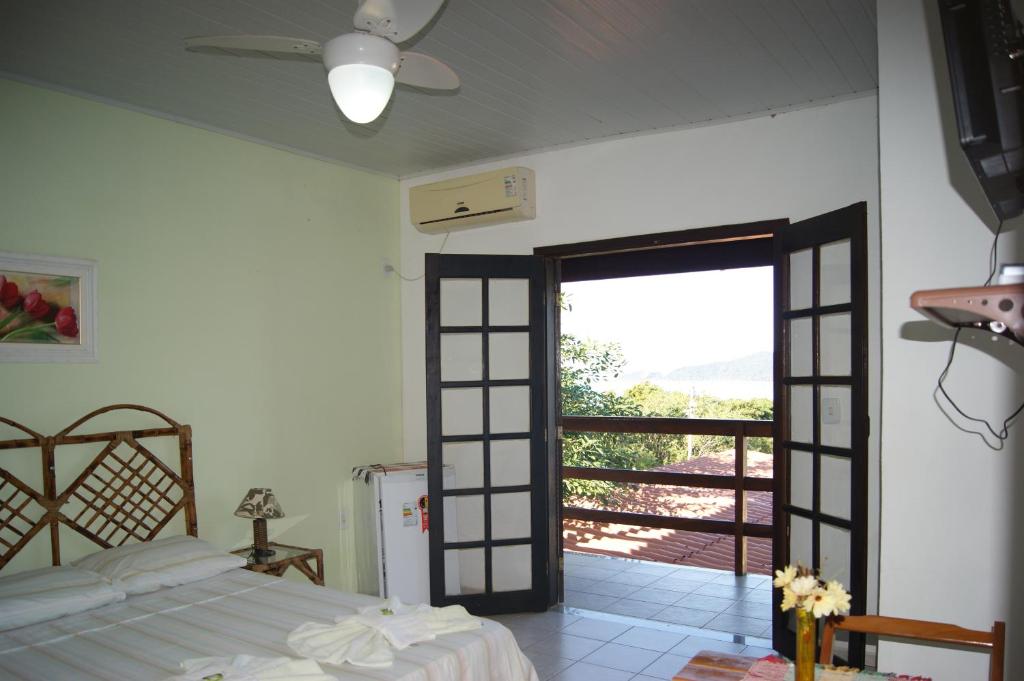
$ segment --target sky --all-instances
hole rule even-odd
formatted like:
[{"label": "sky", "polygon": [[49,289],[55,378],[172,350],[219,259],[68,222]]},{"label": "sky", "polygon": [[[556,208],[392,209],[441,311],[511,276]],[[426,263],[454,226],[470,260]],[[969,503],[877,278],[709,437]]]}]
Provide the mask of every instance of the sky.
[{"label": "sky", "polygon": [[562,333],[604,341],[617,341],[622,345],[627,362],[624,372],[668,372],[679,367],[734,359],[773,348],[773,271],[771,266],[582,282],[562,283],[562,290],[572,309],[561,311]]}]

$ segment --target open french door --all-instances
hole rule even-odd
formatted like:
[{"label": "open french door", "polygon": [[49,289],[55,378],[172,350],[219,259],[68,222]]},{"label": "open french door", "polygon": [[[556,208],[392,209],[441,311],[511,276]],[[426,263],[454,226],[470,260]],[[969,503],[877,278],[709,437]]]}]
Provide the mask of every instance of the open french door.
[{"label": "open french door", "polygon": [[[868,407],[867,396],[867,204],[858,204],[776,229],[774,240],[775,293],[775,377],[774,482],[775,505],[773,553],[776,569],[798,562],[846,585],[852,597],[851,614],[865,614],[867,582]],[[794,616],[780,611],[781,595],[777,589],[773,595],[773,647],[791,658],[795,651]],[[863,668],[864,639],[856,634],[848,641],[847,663]]]},{"label": "open french door", "polygon": [[544,259],[534,256],[426,255],[427,454],[430,527],[429,556],[432,605],[462,604],[475,615],[546,609],[553,601],[557,574],[551,537],[558,509],[551,506],[554,458],[549,456],[545,349],[548,299]]}]

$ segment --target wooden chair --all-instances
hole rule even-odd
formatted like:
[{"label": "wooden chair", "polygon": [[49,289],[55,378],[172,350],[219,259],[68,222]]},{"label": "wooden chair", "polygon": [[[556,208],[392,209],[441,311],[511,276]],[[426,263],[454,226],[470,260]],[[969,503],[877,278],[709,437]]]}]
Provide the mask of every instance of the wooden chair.
[{"label": "wooden chair", "polygon": [[1004,622],[996,621],[991,631],[970,630],[954,625],[927,621],[868,615],[830,618],[825,622],[819,659],[820,664],[831,664],[833,642],[835,631],[840,630],[897,638],[936,642],[981,649],[990,652],[989,681],[1003,681],[1005,626]]}]

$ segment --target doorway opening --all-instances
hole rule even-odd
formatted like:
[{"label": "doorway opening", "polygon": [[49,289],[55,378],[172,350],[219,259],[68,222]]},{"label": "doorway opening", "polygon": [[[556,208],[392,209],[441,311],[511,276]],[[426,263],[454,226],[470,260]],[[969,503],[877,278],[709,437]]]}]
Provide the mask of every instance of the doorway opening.
[{"label": "doorway opening", "polygon": [[[558,312],[562,474],[561,493],[565,606],[755,637],[770,637],[772,548],[773,282],[770,239],[705,242],[676,248],[639,249],[602,255],[603,267],[580,269],[583,260],[562,262]],[[761,490],[746,490],[744,480],[751,478]]]},{"label": "doorway opening", "polygon": [[[622,417],[634,419],[637,432],[644,419],[670,418],[757,421],[769,429],[773,413],[772,267],[760,267],[564,283],[560,312],[561,416],[579,424],[573,417]],[[601,510],[732,522],[736,509],[734,490],[566,477],[562,485],[563,505],[572,510],[564,520],[563,543],[569,551],[731,571],[735,569],[734,533],[718,534],[662,528],[648,528],[577,518],[579,509]],[[732,435],[592,432],[565,431],[563,442],[563,466],[730,476],[736,471],[736,442]],[[772,478],[772,440],[764,436],[746,438],[746,476]],[[749,538],[742,560],[751,574],[770,575],[772,566],[770,539]],[[746,498],[748,523],[771,525],[771,492],[749,492]],[[745,424],[753,430],[760,424]]]}]

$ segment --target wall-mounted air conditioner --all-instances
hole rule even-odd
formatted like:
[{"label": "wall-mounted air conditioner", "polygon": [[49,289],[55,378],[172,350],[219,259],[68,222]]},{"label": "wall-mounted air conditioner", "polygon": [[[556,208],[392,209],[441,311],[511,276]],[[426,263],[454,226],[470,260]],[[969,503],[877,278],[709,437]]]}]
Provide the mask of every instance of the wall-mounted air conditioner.
[{"label": "wall-mounted air conditioner", "polygon": [[497,223],[533,219],[536,215],[534,192],[534,174],[532,170],[522,167],[511,167],[475,175],[457,178],[410,188],[409,206],[411,220],[419,231],[430,234],[444,233],[465,228]]}]

